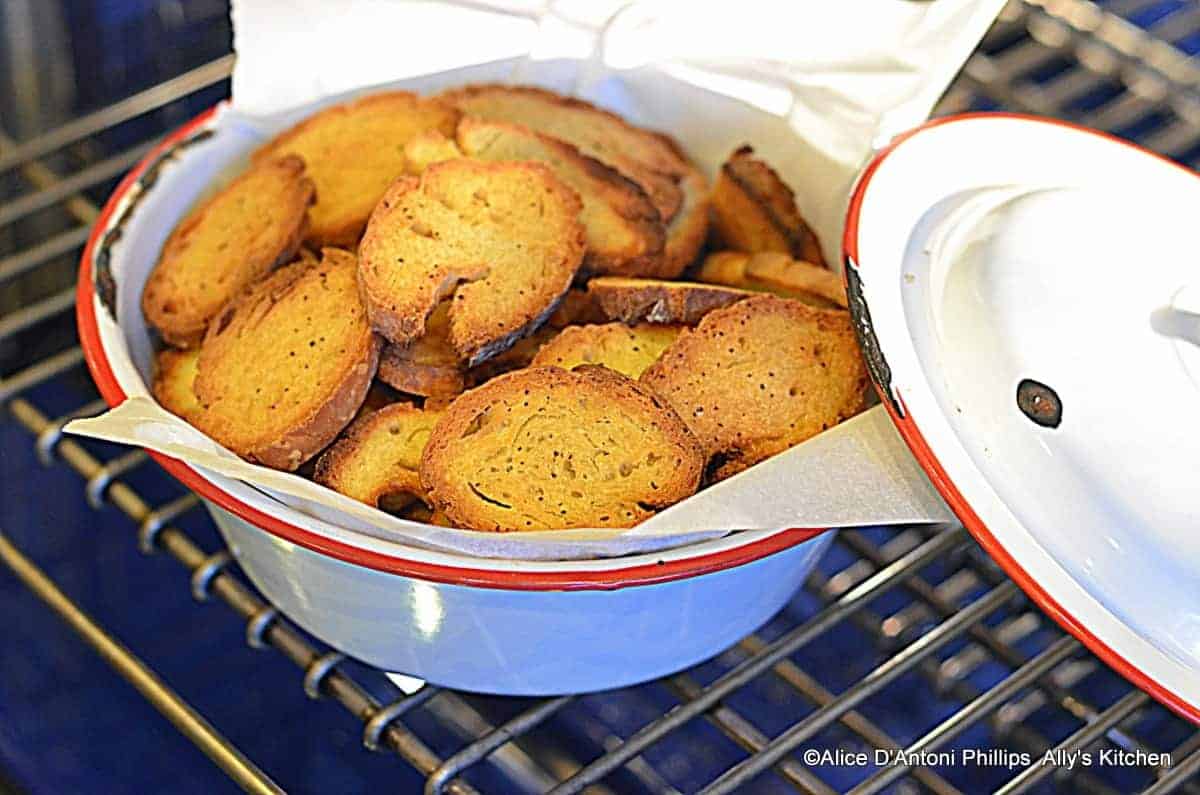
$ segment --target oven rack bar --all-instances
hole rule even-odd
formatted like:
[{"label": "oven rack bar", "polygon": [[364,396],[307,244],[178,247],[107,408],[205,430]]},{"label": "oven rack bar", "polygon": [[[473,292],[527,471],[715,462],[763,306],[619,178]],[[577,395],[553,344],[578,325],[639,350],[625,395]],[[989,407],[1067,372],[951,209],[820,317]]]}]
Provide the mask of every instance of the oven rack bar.
[{"label": "oven rack bar", "polygon": [[113,638],[86,614],[0,532],[0,560],[32,591],[149,701],[216,764],[248,792],[258,795],[282,795],[283,791],[153,672],[149,667]]},{"label": "oven rack bar", "polygon": [[[108,482],[100,494],[140,524],[143,543],[157,544],[190,570],[197,598],[218,596],[247,621],[247,642],[252,646],[273,645],[304,670],[304,686],[310,693],[326,691],[365,720],[364,745],[376,746],[380,715],[390,720],[383,738],[410,763],[430,775],[431,791],[466,792],[472,789],[449,778],[567,705],[569,698],[540,702],[502,727],[478,729],[482,737],[441,764],[394,719],[440,695],[452,711],[465,706],[428,685],[413,696],[401,697],[381,708],[329,664],[331,658],[309,644],[235,575],[226,553],[205,554],[179,529],[164,525],[164,513],[180,513],[169,506],[155,513],[120,478],[108,478],[108,468],[75,441],[55,433],[66,419],[49,420],[21,399],[11,406],[16,417],[37,439],[58,439],[53,451],[90,483]],[[952,528],[918,541],[916,530],[881,546],[876,559],[892,561],[871,573],[844,570],[828,580],[816,576],[808,587],[822,595],[827,607],[784,639],[769,646],[754,635],[738,646],[747,658],[726,681],[737,685],[761,675],[769,668],[790,684],[796,680],[785,655],[851,614],[883,590],[905,586],[923,590],[929,583],[910,574],[921,567],[967,545],[961,528]],[[1014,703],[1009,697],[1078,652],[1078,643],[1063,635],[1046,652],[1017,669],[1006,685],[964,697],[965,707],[951,719],[932,730],[929,736],[951,736],[969,727],[973,721]],[[980,629],[973,612],[986,614],[1005,601],[1025,602],[1010,582],[1003,580],[989,591],[991,600],[973,602],[920,638],[928,654],[937,649],[938,630],[948,638],[963,635],[970,628]],[[762,740],[752,738],[753,724],[717,703],[727,689],[683,689],[689,714],[715,707],[709,718],[752,750],[762,750]],[[1090,739],[1097,740],[1122,719],[1149,705],[1147,697],[1136,691],[1127,696],[1119,711],[1094,715]],[[858,615],[883,643],[888,635],[912,634],[903,615],[879,616]],[[642,744],[626,740],[620,753],[599,759],[607,769],[628,762]],[[935,792],[960,792],[929,769],[912,771]],[[823,709],[847,722],[854,705],[845,703],[844,697],[826,698]],[[592,781],[595,765],[563,783],[561,791],[579,791]],[[780,774],[803,791],[828,792],[827,788],[793,772]],[[877,747],[898,748],[894,740],[870,735],[878,729],[853,727]],[[1018,744],[1039,751],[1049,746],[1046,740],[1023,738]],[[1088,784],[1088,792],[1115,791],[1094,780]],[[858,549],[869,543],[853,532],[845,534]],[[861,792],[877,791],[878,780],[861,785]],[[196,500],[185,496],[182,511],[195,508]],[[953,656],[937,668],[957,667]],[[672,677],[677,686],[688,674]],[[945,674],[936,670],[925,672],[934,677]],[[1185,761],[1200,757],[1199,751]]]}]

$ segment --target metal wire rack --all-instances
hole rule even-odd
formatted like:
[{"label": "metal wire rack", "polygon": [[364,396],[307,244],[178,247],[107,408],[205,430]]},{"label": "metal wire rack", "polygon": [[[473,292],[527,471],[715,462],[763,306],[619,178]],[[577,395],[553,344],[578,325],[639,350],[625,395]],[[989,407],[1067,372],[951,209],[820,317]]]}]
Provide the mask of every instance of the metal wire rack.
[{"label": "metal wire rack", "polygon": [[[223,603],[244,620],[249,646],[274,650],[296,664],[296,682],[309,698],[337,701],[361,727],[363,745],[419,770],[428,793],[469,793],[490,789],[564,793],[729,791],[874,792],[1199,792],[1200,734],[1114,674],[1038,611],[959,528],[840,532],[829,559],[792,604],[762,629],[710,662],[663,680],[623,691],[552,699],[495,699],[422,686],[410,693],[364,680],[364,668],[319,645],[274,610],[243,580],[225,549],[203,547],[180,527],[199,502],[163,477],[151,490],[137,488],[149,471],[146,454],[62,437],[64,422],[102,409],[82,374],[82,356],[70,328],[75,260],[102,198],[151,143],[129,139],[130,122],[154,119],[160,132],[177,123],[187,102],[224,92],[232,57],[225,57],[26,141],[0,140],[0,287],[23,305],[0,318],[0,400],[46,466],[69,467],[83,479],[83,496],[97,510],[109,502],[132,520],[132,537],[146,553],[166,553],[189,572],[195,599]],[[1080,0],[1013,0],[944,98],[938,113],[999,107],[1062,117],[1127,136],[1190,165],[1200,158],[1200,71],[1185,52],[1200,44],[1200,7],[1128,0],[1100,6]],[[279,791],[270,779],[136,658],[93,622],[2,535],[0,558],[245,790]],[[1171,763],[1079,767],[1037,763],[1045,752],[1081,751],[1170,752]],[[917,761],[911,765],[841,766],[805,761],[807,750],[849,753],[904,749]],[[888,717],[914,699],[936,704],[936,717],[915,731]],[[941,765],[935,751],[972,748],[994,753],[1005,764]],[[687,752],[662,752],[665,741],[682,739]],[[63,406],[63,383],[76,398]]]}]

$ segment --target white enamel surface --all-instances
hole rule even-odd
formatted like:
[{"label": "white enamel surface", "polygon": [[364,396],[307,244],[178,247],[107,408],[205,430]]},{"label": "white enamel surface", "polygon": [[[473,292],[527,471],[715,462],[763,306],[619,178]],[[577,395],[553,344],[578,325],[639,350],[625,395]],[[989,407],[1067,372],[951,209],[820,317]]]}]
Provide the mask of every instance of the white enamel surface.
[{"label": "white enamel surface", "polygon": [[544,695],[593,691],[623,686],[665,675],[713,656],[765,622],[796,592],[832,539],[829,533],[755,562],[704,575],[666,583],[607,591],[505,591],[443,584],[383,573],[342,562],[274,537],[210,503],[208,508],[242,569],[258,589],[296,623],[331,646],[377,667],[457,689],[511,695]]},{"label": "white enamel surface", "polygon": [[[892,388],[956,488],[1005,550],[1067,613],[1129,663],[1192,705],[1200,704],[1200,442],[1200,324],[1197,319],[1200,267],[1196,267],[1194,209],[1200,202],[1200,179],[1118,142],[1059,126],[1016,119],[961,119],[921,131],[889,153],[867,184],[859,221],[858,272],[881,350],[893,376]],[[1037,426],[1016,408],[1016,385],[1026,377],[1050,385],[1062,400],[1062,422],[1056,429]]]},{"label": "white enamel surface", "polygon": [[[668,583],[606,591],[516,591],[448,585],[386,573],[343,562],[289,543],[210,504],[209,508],[229,546],[252,582],[292,620],[335,648],[381,668],[461,689],[512,695],[581,692],[616,687],[664,675],[714,655],[769,619],[794,593],[833,539],[829,533],[753,563]],[[117,382],[127,394],[145,394],[153,349],[140,314],[139,290],[172,224],[161,219],[181,217],[216,178],[234,168],[261,137],[261,131],[223,126],[222,133],[183,150],[159,173],[154,190],[141,197],[134,190],[121,202],[142,201],[129,219],[111,259],[117,287],[117,323],[94,298],[99,336]],[[307,531],[359,549],[424,564],[518,573],[615,571],[729,551],[761,541],[779,531],[746,532],[687,547],[619,558],[556,562],[472,558],[401,544],[343,527],[300,512],[243,483],[199,469],[199,475],[243,503]]]}]

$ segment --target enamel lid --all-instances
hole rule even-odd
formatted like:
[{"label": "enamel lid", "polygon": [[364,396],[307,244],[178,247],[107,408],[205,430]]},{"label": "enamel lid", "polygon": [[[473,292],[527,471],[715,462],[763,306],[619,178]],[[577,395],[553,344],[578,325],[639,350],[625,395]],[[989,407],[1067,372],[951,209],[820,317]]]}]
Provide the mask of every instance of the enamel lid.
[{"label": "enamel lid", "polygon": [[980,113],[934,121],[894,141],[866,168],[851,200],[844,243],[850,301],[872,378],[908,446],[967,529],[1043,609],[1115,669],[1178,712],[1200,723],[1200,266],[1197,262],[1195,208],[1200,205],[1200,177],[1180,166],[1114,137],[1050,120]]}]

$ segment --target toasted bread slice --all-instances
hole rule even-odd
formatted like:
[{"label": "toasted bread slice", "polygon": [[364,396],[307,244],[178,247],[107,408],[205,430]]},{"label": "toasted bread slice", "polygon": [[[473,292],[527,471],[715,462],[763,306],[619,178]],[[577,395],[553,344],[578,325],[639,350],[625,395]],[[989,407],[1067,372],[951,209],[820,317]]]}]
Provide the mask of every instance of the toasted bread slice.
[{"label": "toasted bread slice", "polygon": [[677,183],[681,193],[681,206],[667,226],[667,238],[663,256],[640,271],[638,275],[670,279],[677,278],[696,260],[706,241],[710,220],[709,197],[709,184],[705,176],[692,165],[679,145],[669,136],[658,134],[658,138],[674,151],[685,167]]},{"label": "toasted bread slice", "polygon": [[458,111],[446,104],[403,91],[391,91],[371,95],[324,109],[268,142],[254,154],[255,161],[291,153],[302,156],[316,185],[317,201],[311,212],[308,240],[315,245],[352,246],[360,236],[370,214],[384,192],[405,170],[404,146],[410,139],[429,130],[437,130],[448,136],[452,136],[459,117]]},{"label": "toasted bread slice", "polygon": [[536,163],[485,163],[463,158],[431,165],[419,178],[403,177],[390,189],[372,215],[360,247],[359,281],[374,328],[395,344],[407,345],[425,333],[426,319],[439,301],[454,293],[450,314],[450,342],[469,367],[499,352],[542,323],[571,284],[584,254],[583,230],[577,218],[580,207],[576,194],[561,183],[546,166]]},{"label": "toasted bread slice", "polygon": [[[658,212],[641,188],[618,172],[567,143],[516,124],[483,121],[469,116],[459,123],[456,144],[434,130],[416,137],[406,145],[407,173],[417,176],[432,164],[464,156],[485,160],[542,162],[552,168],[557,176],[580,196],[582,206],[580,216],[586,236],[585,270],[598,273],[643,274],[677,272],[694,258],[706,232],[696,226],[707,222],[706,210],[695,207],[671,227],[675,230],[674,245],[666,251],[667,234]],[[688,199],[705,195],[693,177],[685,182],[693,190]]]},{"label": "toasted bread slice", "polygon": [[465,387],[464,372],[451,348],[443,348],[443,344],[448,345],[448,339],[444,337],[434,342],[428,334],[406,347],[386,344],[382,350],[379,363],[378,379],[404,394],[426,397],[453,397],[461,393]]},{"label": "toasted bread slice", "polygon": [[753,292],[708,284],[614,277],[599,277],[589,281],[587,289],[606,318],[630,324],[642,322],[660,324],[680,324],[693,325],[709,312],[752,296]]},{"label": "toasted bread slice", "polygon": [[472,368],[466,372],[467,387],[474,387],[484,383],[499,375],[523,368],[528,367],[542,346],[558,335],[559,329],[552,327],[549,322],[519,340],[508,349]]},{"label": "toasted bread slice", "polygon": [[398,402],[359,418],[318,459],[313,480],[354,499],[375,507],[381,507],[382,500],[390,510],[396,510],[408,502],[426,500],[418,473],[421,455],[432,430],[440,415],[436,412],[424,410],[406,402]]},{"label": "toasted bread slice", "polygon": [[195,418],[203,409],[194,392],[194,384],[199,356],[199,349],[181,350],[167,348],[161,351],[155,356],[155,372],[152,389],[153,396],[165,409],[189,422],[193,422]]},{"label": "toasted bread slice", "polygon": [[846,308],[848,303],[841,277],[828,269],[775,252],[764,252],[752,255],[741,252],[725,251],[710,254],[696,272],[697,279],[704,282],[726,285],[759,292],[768,292],[784,297],[795,298],[817,306]]},{"label": "toasted bread slice", "polygon": [[596,302],[594,296],[584,288],[572,287],[563,297],[552,314],[548,317],[545,326],[555,329],[561,329],[571,325],[603,323],[610,319],[605,316]]},{"label": "toasted bread slice", "polygon": [[708,314],[695,329],[685,330],[640,379],[671,404],[704,446],[710,458],[708,469],[711,480],[723,479],[839,423],[862,409],[867,376],[847,311],[818,309],[798,301],[760,294]]},{"label": "toasted bread slice", "polygon": [[386,345],[381,354],[377,378],[401,392],[426,397],[453,397],[464,390],[464,370],[457,354],[450,342],[449,333],[449,315],[450,301],[442,301],[429,317],[424,334],[406,346]]},{"label": "toasted bread slice", "polygon": [[600,325],[570,326],[540,348],[530,364],[534,367],[553,366],[569,370],[581,364],[601,365],[634,379],[638,378],[676,338],[682,328],[677,326],[641,324],[631,327],[621,323],[609,323]]},{"label": "toasted bread slice", "polygon": [[630,526],[696,491],[704,462],[703,451],[683,423],[663,401],[634,381],[606,368],[583,366],[569,372],[555,367],[532,368],[506,374],[456,399],[437,424],[422,457],[420,474],[434,508],[445,512],[454,525],[488,531],[499,531]]},{"label": "toasted bread slice", "polygon": [[642,189],[602,162],[582,154],[572,145],[516,124],[484,121],[468,117],[458,124],[457,147],[468,156],[487,161],[532,161],[546,164],[561,181],[579,195],[582,207],[579,217],[584,228],[587,247],[584,263],[586,269],[593,272],[638,274],[657,260],[663,252],[666,236],[664,226],[658,212]]},{"label": "toasted bread slice", "polygon": [[826,266],[818,240],[797,209],[794,194],[773,169],[755,156],[750,146],[743,146],[734,152],[723,165],[711,195],[713,226],[722,243],[727,247],[749,253],[769,251],[781,252],[802,260]]},{"label": "toasted bread slice", "polygon": [[241,290],[275,267],[288,261],[296,253],[304,233],[308,210],[314,199],[314,183],[306,177],[304,160],[291,156],[257,163],[187,215],[167,239],[159,260],[143,288],[142,307],[146,320],[170,344],[184,348],[197,346],[212,318]]},{"label": "toasted bread slice", "polygon": [[429,166],[435,163],[462,157],[463,153],[453,139],[447,137],[439,130],[428,130],[410,139],[404,146],[405,164],[405,173],[417,177]]},{"label": "toasted bread slice", "polygon": [[481,83],[446,91],[439,97],[459,107],[464,114],[485,120],[519,124],[572,145],[583,154],[611,167],[638,185],[648,196],[664,222],[672,221],[683,203],[683,194],[678,182],[689,172],[689,166],[669,143],[653,132],[636,127],[617,115],[579,99],[563,96],[541,88]]},{"label": "toasted bread slice", "polygon": [[203,408],[196,425],[230,450],[250,460],[278,469],[293,470],[327,445],[349,423],[364,400],[376,369],[381,340],[372,333],[356,287],[356,258],[346,251],[326,249],[318,265],[300,263],[279,269],[251,287],[214,319],[202,344],[194,390]]}]

